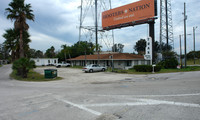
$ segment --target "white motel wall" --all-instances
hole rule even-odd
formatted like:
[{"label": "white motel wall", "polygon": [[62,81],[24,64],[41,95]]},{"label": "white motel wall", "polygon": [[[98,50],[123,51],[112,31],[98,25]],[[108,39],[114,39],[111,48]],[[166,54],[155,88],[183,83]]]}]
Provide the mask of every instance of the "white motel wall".
[{"label": "white motel wall", "polygon": [[[136,65],[150,65],[150,60],[113,60],[114,66],[114,68],[119,69],[125,69],[127,70],[134,67]],[[76,66],[83,66],[91,64],[97,64],[98,62],[98,60],[85,60],[87,61],[81,60],[73,60],[75,61],[71,61],[71,65]],[[111,67],[112,65],[112,60],[100,60],[99,63],[99,65],[106,67]],[[86,65],[85,63],[86,61]]]},{"label": "white motel wall", "polygon": [[31,60],[35,61],[36,66],[43,66],[52,65],[56,65],[58,62],[58,58],[31,58]]}]

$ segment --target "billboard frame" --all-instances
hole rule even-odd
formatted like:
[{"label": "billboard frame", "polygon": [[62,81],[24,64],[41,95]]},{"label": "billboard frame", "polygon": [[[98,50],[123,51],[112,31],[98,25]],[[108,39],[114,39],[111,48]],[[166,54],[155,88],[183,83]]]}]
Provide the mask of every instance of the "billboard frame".
[{"label": "billboard frame", "polygon": [[[102,30],[106,30],[119,29],[125,27],[138,25],[152,22],[153,21],[158,18],[156,17],[157,15],[157,0],[151,0],[154,1],[154,7],[153,5],[154,9],[153,13],[154,11],[154,16],[148,18],[136,20],[135,21],[131,21],[123,23],[121,23],[109,26],[103,27],[103,14],[104,12],[108,12],[111,10],[105,11],[102,13]],[[137,3],[137,2],[135,2],[133,3],[122,6],[121,7],[126,7],[124,6],[131,5]],[[112,10],[120,8],[120,7],[115,8],[111,9]],[[137,1],[139,2],[142,1],[146,1],[144,0],[139,0],[141,1]]]},{"label": "billboard frame", "polygon": [[[152,62],[154,65],[155,61],[155,53],[154,49],[155,35],[155,20],[157,19],[156,15],[157,17],[157,0],[154,0],[154,15],[155,16],[144,19],[141,19],[136,21],[126,22],[128,23],[118,24],[116,25],[103,27],[102,31],[108,31],[114,29],[119,29],[125,27],[138,25],[143,24],[149,24],[149,35],[152,39]],[[140,0],[142,1],[144,0]]]}]

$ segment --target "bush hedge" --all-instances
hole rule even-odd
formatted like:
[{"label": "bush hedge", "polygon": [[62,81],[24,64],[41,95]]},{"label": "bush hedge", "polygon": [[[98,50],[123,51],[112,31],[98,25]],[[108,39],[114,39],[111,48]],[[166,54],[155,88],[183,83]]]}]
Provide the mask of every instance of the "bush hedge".
[{"label": "bush hedge", "polygon": [[[138,72],[152,72],[153,70],[153,69],[152,65],[137,65],[133,67],[135,68],[134,69]],[[154,67],[154,71],[157,72],[159,72],[161,70],[161,66],[158,65]]]},{"label": "bush hedge", "polygon": [[177,68],[178,62],[175,58],[170,58],[172,59],[168,59],[164,61],[159,62],[158,65],[162,66],[162,68],[169,69],[173,69]]}]

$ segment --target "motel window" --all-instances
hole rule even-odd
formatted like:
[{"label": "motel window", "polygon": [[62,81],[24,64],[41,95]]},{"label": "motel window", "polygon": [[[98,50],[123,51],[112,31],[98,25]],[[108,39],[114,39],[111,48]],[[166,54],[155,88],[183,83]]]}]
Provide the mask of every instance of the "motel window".
[{"label": "motel window", "polygon": [[54,60],[54,63],[56,63],[56,60]]},{"label": "motel window", "polygon": [[121,64],[121,62],[119,60],[118,63],[119,67]]},{"label": "motel window", "polygon": [[147,65],[150,65],[150,61],[147,61]]},{"label": "motel window", "polygon": [[135,60],[134,63],[134,65],[138,65],[138,60]]},{"label": "motel window", "polygon": [[39,59],[36,61],[39,62]]},{"label": "motel window", "polygon": [[141,61],[141,65],[145,65],[145,61]]},{"label": "motel window", "polygon": [[132,61],[127,61],[126,64],[127,66],[131,66],[132,65]]},{"label": "motel window", "polygon": [[49,65],[50,64],[50,60],[48,60]]}]

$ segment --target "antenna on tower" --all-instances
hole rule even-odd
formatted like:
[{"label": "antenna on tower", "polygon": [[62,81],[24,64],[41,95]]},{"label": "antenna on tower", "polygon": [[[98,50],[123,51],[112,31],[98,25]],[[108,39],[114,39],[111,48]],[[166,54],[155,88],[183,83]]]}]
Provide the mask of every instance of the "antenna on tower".
[{"label": "antenna on tower", "polygon": [[160,51],[161,53],[163,48],[162,47],[163,42],[164,43],[166,43],[167,47],[168,51],[169,49],[169,44],[172,48],[173,51],[174,47],[174,43],[173,30],[172,15],[171,4],[171,0],[160,0]]},{"label": "antenna on tower", "polygon": [[115,41],[112,39],[114,39],[111,31],[103,31],[101,25],[101,14],[102,12],[110,9],[111,7],[111,0],[81,0],[80,12],[80,16],[79,21],[80,19],[79,34],[79,42],[82,41],[86,41],[91,42],[96,44],[96,48],[97,46],[97,44],[106,46],[108,51],[110,51],[112,47],[112,41]]}]

